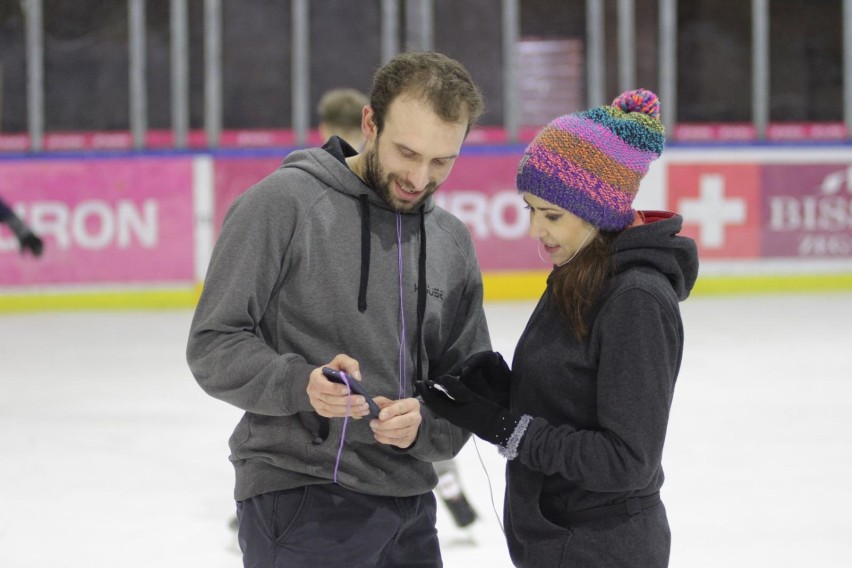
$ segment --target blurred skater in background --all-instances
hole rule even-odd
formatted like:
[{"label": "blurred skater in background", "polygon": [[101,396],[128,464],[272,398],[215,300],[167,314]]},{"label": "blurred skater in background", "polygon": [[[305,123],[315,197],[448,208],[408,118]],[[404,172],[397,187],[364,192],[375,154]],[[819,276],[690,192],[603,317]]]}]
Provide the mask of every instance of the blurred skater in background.
[{"label": "blurred skater in background", "polygon": [[361,126],[364,109],[370,103],[367,95],[355,89],[349,88],[338,88],[327,91],[321,98],[318,104],[317,111],[319,118],[318,130],[324,142],[332,136],[339,136],[356,151],[360,153],[363,149],[365,138]]},{"label": "blurred skater in background", "polygon": [[18,240],[21,254],[23,254],[28,251],[36,257],[41,256],[43,249],[43,240],[31,230],[29,226],[25,224],[5,202],[0,197],[0,223],[6,224],[11,230]]},{"label": "blurred skater in background", "polygon": [[672,400],[683,354],[684,334],[679,303],[687,298],[699,273],[695,241],[679,235],[683,218],[670,212],[633,210],[632,203],[650,163],[662,154],[664,139],[657,97],[647,90],[624,92],[611,105],[561,117],[549,123],[526,149],[515,180],[530,213],[530,235],[540,241],[553,265],[546,289],[517,344],[511,370],[498,353],[484,352],[471,356],[458,374],[422,384],[422,395],[431,410],[493,444],[507,460],[504,517],[507,543],[514,565],[535,568],[563,566],[664,568],[669,564],[670,530],[660,491],[664,478],[661,461]]},{"label": "blurred skater in background", "polygon": [[435,469],[438,476],[438,485],[435,490],[441,500],[451,514],[454,522],[459,528],[467,528],[477,520],[477,515],[464,492],[456,461],[451,459],[434,463]]}]

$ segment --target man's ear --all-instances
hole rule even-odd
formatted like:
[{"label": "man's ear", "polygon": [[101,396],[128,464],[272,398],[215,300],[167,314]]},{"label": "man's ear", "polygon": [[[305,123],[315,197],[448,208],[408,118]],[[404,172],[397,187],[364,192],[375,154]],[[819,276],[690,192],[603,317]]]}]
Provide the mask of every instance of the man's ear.
[{"label": "man's ear", "polygon": [[376,125],[374,119],[374,113],[372,107],[369,105],[365,105],[362,110],[362,119],[361,126],[362,132],[366,140],[372,140],[376,135]]}]

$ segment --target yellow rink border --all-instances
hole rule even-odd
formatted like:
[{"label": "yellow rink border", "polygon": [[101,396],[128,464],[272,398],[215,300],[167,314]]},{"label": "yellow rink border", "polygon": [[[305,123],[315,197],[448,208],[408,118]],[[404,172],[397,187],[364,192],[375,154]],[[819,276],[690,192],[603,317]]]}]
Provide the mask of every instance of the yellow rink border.
[{"label": "yellow rink border", "polygon": [[[25,294],[0,294],[0,313],[77,310],[96,310],[139,309],[143,310],[192,308],[197,301],[202,286],[175,289],[148,289],[62,292],[36,292]],[[700,277],[693,290],[693,296],[783,293],[852,292],[852,274],[828,274],[821,275],[747,276],[723,277]],[[536,300],[544,290],[548,271],[530,271],[526,272],[490,272],[483,275],[485,301]]]},{"label": "yellow rink border", "polygon": [[51,292],[26,294],[0,295],[0,313],[51,311],[100,310],[132,309],[147,310],[189,308],[194,306],[200,292],[200,286],[193,288],[169,289],[138,289],[122,291],[109,290],[99,291],[82,291],[57,293]]},{"label": "yellow rink border", "polygon": [[[691,295],[730,295],[745,294],[825,292],[852,291],[852,274],[832,274],[816,275],[808,275],[699,277]],[[485,273],[483,277],[484,285],[484,294],[486,301],[537,299],[544,289],[548,272],[544,271],[525,272]]]}]

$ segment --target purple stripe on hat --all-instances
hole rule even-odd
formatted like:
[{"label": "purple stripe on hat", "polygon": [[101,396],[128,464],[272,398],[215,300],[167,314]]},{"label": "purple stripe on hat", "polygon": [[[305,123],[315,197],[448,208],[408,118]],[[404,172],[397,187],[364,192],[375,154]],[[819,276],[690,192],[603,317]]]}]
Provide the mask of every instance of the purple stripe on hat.
[{"label": "purple stripe on hat", "polygon": [[563,187],[548,184],[554,180],[535,168],[528,167],[518,189],[522,191],[526,191],[566,210],[580,218],[585,220],[602,230],[609,231],[619,231],[628,226],[633,220],[633,210],[629,206],[625,209],[608,209],[604,206],[589,199],[585,193],[578,191],[568,191]]},{"label": "purple stripe on hat", "polygon": [[604,230],[621,230],[631,222],[633,217],[632,202],[634,195],[632,191],[620,189],[604,182],[592,173],[549,153],[530,156],[524,166],[524,175],[518,178],[518,190],[532,193],[570,212]]},{"label": "purple stripe on hat", "polygon": [[[639,187],[621,187],[611,184],[600,178],[597,174],[586,169],[565,157],[548,152],[540,154],[536,153],[531,156],[528,163],[543,173],[561,181],[566,188],[571,188],[575,191],[581,191],[590,198],[599,203],[610,203],[613,207],[625,202],[629,207]],[[585,187],[586,182],[592,183],[593,187]],[[620,197],[614,199],[615,194]]]},{"label": "purple stripe on hat", "polygon": [[566,115],[553,121],[552,127],[563,131],[567,131],[606,152],[614,160],[642,174],[647,173],[650,162],[656,159],[659,155],[653,152],[640,150],[628,144],[606,127],[585,117],[574,115]]}]

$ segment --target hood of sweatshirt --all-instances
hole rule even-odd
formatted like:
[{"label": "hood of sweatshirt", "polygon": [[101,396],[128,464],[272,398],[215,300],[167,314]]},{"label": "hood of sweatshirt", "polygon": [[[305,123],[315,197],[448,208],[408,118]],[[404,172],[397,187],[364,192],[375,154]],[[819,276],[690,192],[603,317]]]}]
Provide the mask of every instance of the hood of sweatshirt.
[{"label": "hood of sweatshirt", "polygon": [[651,268],[665,275],[679,299],[683,301],[688,297],[697,279],[699,263],[696,242],[692,239],[678,234],[682,228],[682,217],[673,213],[662,211],[645,211],[638,214],[645,221],[633,226],[621,233],[614,243],[614,259],[616,275],[634,267],[646,267]]},{"label": "hood of sweatshirt", "polygon": [[435,206],[431,196],[427,197],[418,209],[409,213],[396,212],[369,186],[354,173],[345,162],[346,158],[358,154],[349,144],[337,136],[332,136],[320,150],[300,150],[289,154],[282,164],[282,168],[298,168],[305,171],[334,190],[357,199],[360,205],[361,237],[360,269],[358,303],[358,310],[363,313],[367,310],[367,291],[369,284],[369,277],[371,253],[371,207],[377,207],[395,212],[400,216],[419,216],[420,236],[420,247],[418,263],[417,312],[417,344],[418,348],[415,371],[418,381],[423,378],[420,347],[422,342],[423,323],[426,301],[426,240],[425,215],[431,212]]}]

